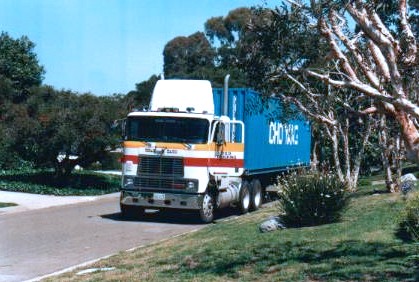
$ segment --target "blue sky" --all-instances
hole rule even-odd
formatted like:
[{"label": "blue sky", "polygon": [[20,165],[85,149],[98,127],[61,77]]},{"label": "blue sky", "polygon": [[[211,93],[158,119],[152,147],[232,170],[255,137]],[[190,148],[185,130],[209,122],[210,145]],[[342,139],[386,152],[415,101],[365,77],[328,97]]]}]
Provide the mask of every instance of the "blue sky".
[{"label": "blue sky", "polygon": [[177,36],[187,36],[197,31],[203,31],[205,21],[214,16],[225,16],[229,11],[238,7],[247,7],[267,4],[272,7],[280,0],[0,0],[0,31],[5,31],[15,39],[25,35],[36,44],[35,51],[40,62],[46,69],[44,84],[52,85],[57,89],[68,89],[81,93],[90,92],[97,95],[107,95],[117,93],[124,94],[135,88],[135,84],[147,80],[152,74],[161,74],[163,67],[163,48],[167,42]]}]

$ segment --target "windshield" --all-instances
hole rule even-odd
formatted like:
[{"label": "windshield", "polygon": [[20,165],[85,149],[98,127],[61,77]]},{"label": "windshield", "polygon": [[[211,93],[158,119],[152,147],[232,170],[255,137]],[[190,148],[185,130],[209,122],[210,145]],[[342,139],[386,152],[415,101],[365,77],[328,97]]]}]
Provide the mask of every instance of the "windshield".
[{"label": "windshield", "polygon": [[207,143],[209,132],[209,121],[205,119],[179,117],[129,117],[127,121],[126,134],[126,140],[150,142],[170,142],[200,144]]}]

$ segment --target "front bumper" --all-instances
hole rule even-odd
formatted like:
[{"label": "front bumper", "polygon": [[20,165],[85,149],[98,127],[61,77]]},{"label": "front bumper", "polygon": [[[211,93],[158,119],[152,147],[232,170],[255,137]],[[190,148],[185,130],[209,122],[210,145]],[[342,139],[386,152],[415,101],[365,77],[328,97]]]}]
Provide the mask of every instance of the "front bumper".
[{"label": "front bumper", "polygon": [[[129,205],[142,207],[147,208],[167,208],[180,209],[199,210],[202,204],[203,199],[203,195],[199,194],[187,194],[165,193],[144,192],[134,191],[121,191],[121,196],[120,203],[125,205]],[[164,195],[164,199],[162,199],[161,195]]]}]

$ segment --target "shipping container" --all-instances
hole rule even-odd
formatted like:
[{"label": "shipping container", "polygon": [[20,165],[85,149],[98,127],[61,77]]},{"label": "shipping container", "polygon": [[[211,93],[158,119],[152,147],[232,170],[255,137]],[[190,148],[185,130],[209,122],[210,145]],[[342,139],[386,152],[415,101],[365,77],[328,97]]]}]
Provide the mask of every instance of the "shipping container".
[{"label": "shipping container", "polygon": [[[309,166],[310,162],[311,130],[309,122],[301,115],[297,118],[284,116],[281,101],[273,97],[264,97],[260,94],[250,89],[242,88],[230,88],[228,91],[228,115],[230,119],[243,121],[245,128],[244,164],[245,174],[250,175],[274,172],[280,172],[294,167]],[[224,89],[214,87],[213,92],[215,111],[215,115],[222,115],[224,104]],[[243,141],[238,139],[241,136],[237,134],[236,139],[237,143]]]}]

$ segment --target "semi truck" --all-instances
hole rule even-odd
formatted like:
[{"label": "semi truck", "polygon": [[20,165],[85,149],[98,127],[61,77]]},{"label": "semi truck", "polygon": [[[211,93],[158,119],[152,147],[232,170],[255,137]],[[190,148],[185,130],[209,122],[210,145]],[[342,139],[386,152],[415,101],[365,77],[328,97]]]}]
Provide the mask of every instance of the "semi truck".
[{"label": "semi truck", "polygon": [[205,223],[213,221],[215,210],[227,207],[237,207],[241,213],[259,209],[262,203],[268,177],[291,169],[310,165],[310,142],[311,138],[310,125],[302,116],[289,120],[284,118],[282,105],[278,99],[265,97],[250,89],[244,88],[228,88],[228,75],[223,88],[212,88],[211,83],[205,80],[159,80],[154,88],[148,110],[130,112],[126,118],[123,137],[122,177],[120,201],[121,215],[126,216],[141,215],[147,209],[166,209],[195,211]]}]

